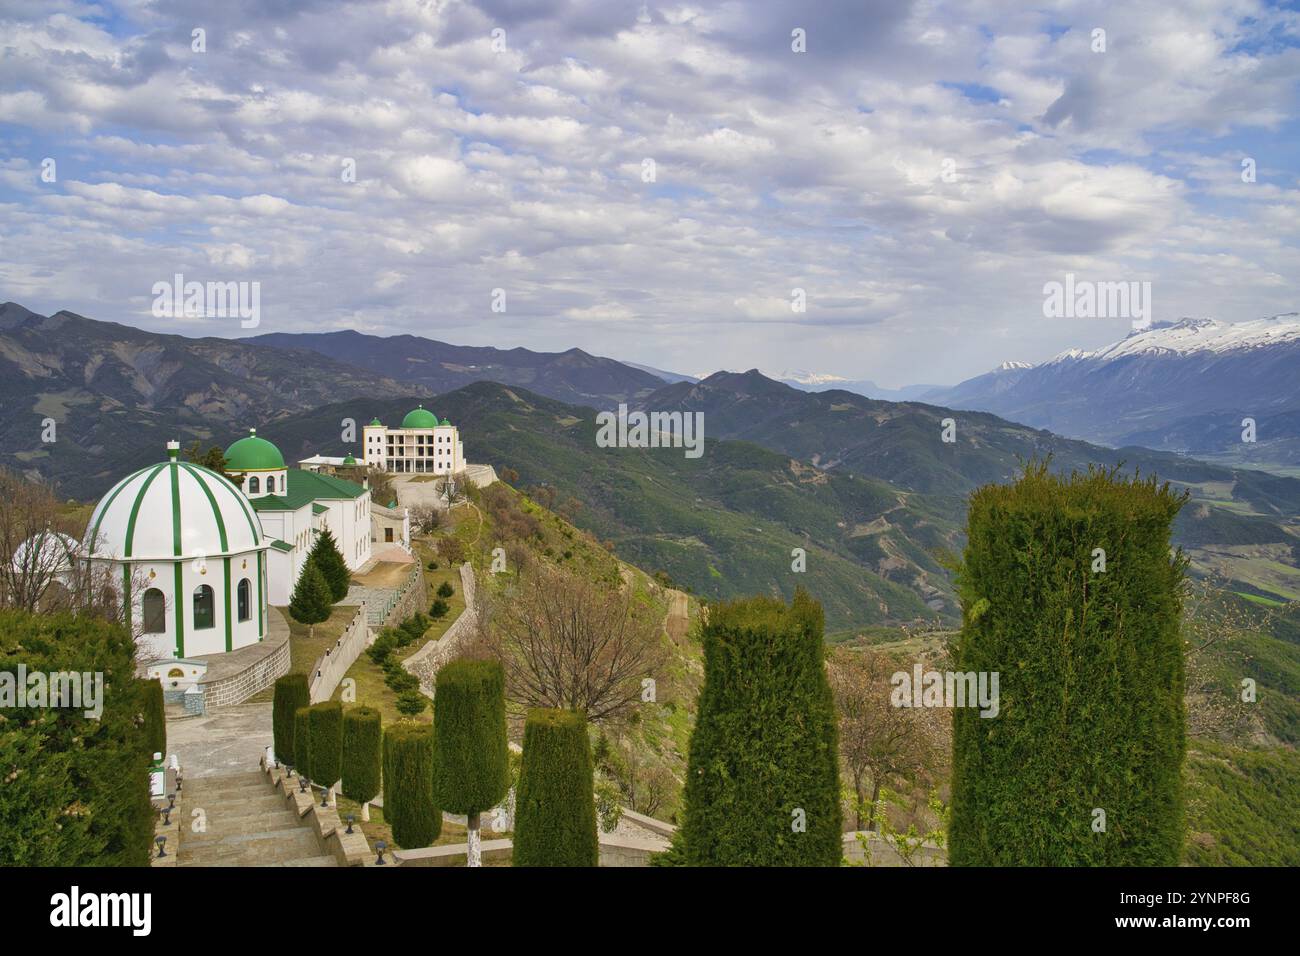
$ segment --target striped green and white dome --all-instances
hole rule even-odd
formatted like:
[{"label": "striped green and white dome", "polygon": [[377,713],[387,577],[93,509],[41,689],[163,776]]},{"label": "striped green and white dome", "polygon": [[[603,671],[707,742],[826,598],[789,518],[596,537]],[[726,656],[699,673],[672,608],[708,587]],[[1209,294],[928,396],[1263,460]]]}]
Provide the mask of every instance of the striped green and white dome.
[{"label": "striped green and white dome", "polygon": [[203,466],[178,460],[178,443],[168,443],[169,461],[143,468],[118,482],[96,506],[87,529],[85,547],[92,557],[139,560],[208,557],[252,551],[263,546],[260,521],[246,498],[230,481]]}]

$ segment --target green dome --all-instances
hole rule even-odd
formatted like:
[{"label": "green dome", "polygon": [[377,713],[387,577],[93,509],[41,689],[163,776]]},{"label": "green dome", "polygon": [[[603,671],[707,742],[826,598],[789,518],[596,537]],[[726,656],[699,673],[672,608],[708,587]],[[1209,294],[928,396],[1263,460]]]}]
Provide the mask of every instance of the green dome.
[{"label": "green dome", "polygon": [[438,426],[438,419],[433,413],[425,409],[420,405],[405,416],[402,422],[401,428],[414,429],[434,428]]},{"label": "green dome", "polygon": [[353,455],[350,454],[345,457],[343,464],[346,466],[352,466],[357,464],[356,460]]},{"label": "green dome", "polygon": [[450,423],[451,424],[449,420],[445,418],[443,418],[441,424],[444,426],[450,426]]},{"label": "green dome", "polygon": [[282,454],[274,444],[256,436],[256,429],[250,429],[249,436],[235,442],[224,452],[227,463],[226,470],[234,472],[282,470],[286,467]]},{"label": "green dome", "polygon": [[369,424],[372,426],[382,426],[382,422],[376,417],[371,420]]}]

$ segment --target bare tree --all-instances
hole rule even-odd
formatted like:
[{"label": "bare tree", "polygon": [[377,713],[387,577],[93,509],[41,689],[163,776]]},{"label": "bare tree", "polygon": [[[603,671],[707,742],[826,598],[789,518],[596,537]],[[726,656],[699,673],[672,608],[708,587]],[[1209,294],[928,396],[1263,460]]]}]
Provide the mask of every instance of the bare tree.
[{"label": "bare tree", "polygon": [[665,656],[661,621],[633,595],[632,588],[608,589],[584,578],[536,562],[523,576],[496,596],[482,598],[480,617],[488,642],[505,668],[509,695],[515,706],[578,709],[594,722],[612,719],[629,711],[642,697],[644,679],[657,679]]},{"label": "bare tree", "polygon": [[75,531],[61,515],[59,503],[50,489],[45,485],[28,481],[13,471],[0,469],[0,576],[0,605],[30,611],[49,609],[49,603],[57,598],[60,584],[72,570],[80,545],[69,533]]},{"label": "bare tree", "polygon": [[[840,648],[829,659],[828,676],[839,716],[839,732],[841,756],[854,788],[856,829],[863,830],[865,808],[867,829],[875,829],[874,810],[883,787],[896,778],[912,781],[933,763],[938,754],[933,711],[896,707],[891,702],[891,675],[903,668],[887,655],[867,650]],[[870,800],[865,799],[868,782],[871,789]]]},{"label": "bare tree", "polygon": [[436,531],[443,525],[443,513],[432,505],[422,504],[409,508],[409,514],[412,528],[416,534],[430,534]]}]

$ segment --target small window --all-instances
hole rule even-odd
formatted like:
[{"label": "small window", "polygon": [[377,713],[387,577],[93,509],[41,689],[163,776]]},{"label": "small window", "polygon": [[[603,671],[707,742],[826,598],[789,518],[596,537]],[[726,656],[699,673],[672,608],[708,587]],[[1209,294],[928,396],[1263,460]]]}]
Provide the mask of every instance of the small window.
[{"label": "small window", "polygon": [[249,490],[250,494],[258,494],[260,491],[260,486],[259,479],[255,476],[249,477]]},{"label": "small window", "polygon": [[195,589],[193,596],[194,630],[212,629],[215,625],[214,594],[212,587],[205,585],[200,585]]},{"label": "small window", "polygon": [[143,633],[147,634],[158,633],[165,633],[166,628],[165,605],[165,599],[162,591],[156,588],[150,588],[144,593],[142,607]]},{"label": "small window", "polygon": [[237,600],[238,620],[242,622],[247,621],[251,619],[251,587],[249,579],[245,578],[240,580],[237,587]]}]

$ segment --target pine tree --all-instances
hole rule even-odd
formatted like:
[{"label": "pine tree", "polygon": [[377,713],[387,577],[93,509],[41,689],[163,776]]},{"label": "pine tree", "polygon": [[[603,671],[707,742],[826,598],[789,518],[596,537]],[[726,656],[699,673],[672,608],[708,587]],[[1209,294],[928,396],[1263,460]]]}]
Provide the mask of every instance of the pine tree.
[{"label": "pine tree", "polygon": [[435,760],[438,769],[436,798],[441,807],[453,813],[464,814],[468,817],[468,866],[480,866],[479,817],[482,812],[496,806],[509,788],[509,769],[504,694],[504,673],[498,661],[461,659],[448,663],[438,672],[434,702]]},{"label": "pine tree", "polygon": [[327,526],[321,530],[309,555],[309,561],[314,562],[321,571],[329,587],[333,603],[345,599],[350,586],[351,574],[330,530]]},{"label": "pine tree", "polygon": [[442,812],[436,803],[434,741],[432,728],[427,725],[402,722],[386,729],[383,735],[383,780],[385,821],[391,826],[394,839],[402,847],[412,849],[430,845],[441,833]]},{"label": "pine tree", "polygon": [[314,780],[311,764],[310,740],[310,706],[303,706],[296,710],[293,717],[294,731],[293,738],[294,744],[293,765],[300,775],[307,780]]},{"label": "pine tree", "polygon": [[1067,477],[1050,474],[1046,463],[1031,463],[1013,485],[985,485],[970,496],[966,547],[958,579],[964,624],[953,650],[953,665],[958,674],[998,675],[997,708],[954,708],[950,862],[955,865],[1114,866],[1173,866],[1179,863],[1184,830],[1181,772],[1185,749],[1183,648],[1180,633],[1180,589],[1186,560],[1170,551],[1171,526],[1185,498],[1150,479],[1125,479],[1114,470],[1093,469]]},{"label": "pine tree", "polygon": [[321,701],[309,707],[310,755],[312,776],[322,787],[327,788],[327,801],[332,794],[332,789],[342,776],[342,744],[343,716],[341,701]]},{"label": "pine tree", "polygon": [[309,558],[305,564],[292,594],[289,609],[290,616],[297,622],[309,625],[309,636],[314,637],[314,625],[328,620],[332,612],[332,603],[330,589],[319,567]]},{"label": "pine tree", "polygon": [[518,788],[513,846],[514,866],[570,866],[593,867],[598,865],[599,847],[597,833],[592,759],[585,718],[575,710],[535,709],[528,713],[525,728],[521,776]]},{"label": "pine tree", "polygon": [[789,606],[775,598],[759,597],[714,605],[703,631],[705,668],[696,724],[690,743],[685,792],[685,817],[680,833],[686,860],[691,865],[730,866],[837,866],[842,858],[837,720],[824,665],[823,614],[820,606],[800,588]]}]

